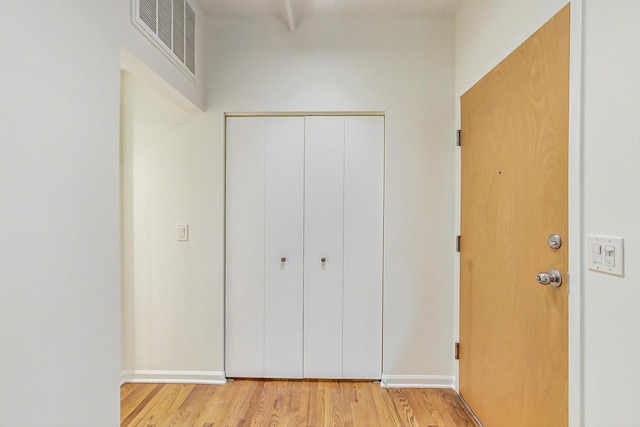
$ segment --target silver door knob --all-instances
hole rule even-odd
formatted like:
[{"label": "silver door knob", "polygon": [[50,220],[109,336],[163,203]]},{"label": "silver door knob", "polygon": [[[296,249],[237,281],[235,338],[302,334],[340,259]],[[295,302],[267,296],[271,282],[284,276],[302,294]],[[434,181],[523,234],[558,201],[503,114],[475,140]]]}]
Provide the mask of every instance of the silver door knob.
[{"label": "silver door knob", "polygon": [[553,269],[548,272],[543,272],[539,273],[536,277],[537,282],[543,285],[550,285],[554,288],[560,287],[562,283],[562,275],[557,269]]}]

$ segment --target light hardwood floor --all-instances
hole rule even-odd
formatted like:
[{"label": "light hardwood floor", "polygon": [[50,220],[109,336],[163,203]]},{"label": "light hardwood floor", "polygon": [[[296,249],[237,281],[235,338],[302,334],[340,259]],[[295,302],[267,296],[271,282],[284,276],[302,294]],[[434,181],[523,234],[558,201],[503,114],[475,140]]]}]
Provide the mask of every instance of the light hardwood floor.
[{"label": "light hardwood floor", "polygon": [[237,380],[222,386],[183,384],[124,384],[121,388],[121,427],[137,426],[152,427],[175,426],[212,427],[223,426],[267,426],[271,427],[294,426],[318,427],[323,426],[360,426],[364,427],[389,426],[465,426],[478,427],[454,391],[446,389],[387,389],[371,382],[339,381]]}]

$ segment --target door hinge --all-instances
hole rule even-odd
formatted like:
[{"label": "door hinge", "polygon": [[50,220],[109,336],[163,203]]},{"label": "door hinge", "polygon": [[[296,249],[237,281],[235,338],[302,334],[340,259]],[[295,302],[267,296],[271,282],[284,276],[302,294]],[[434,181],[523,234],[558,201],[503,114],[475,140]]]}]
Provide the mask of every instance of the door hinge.
[{"label": "door hinge", "polygon": [[457,130],[456,135],[456,146],[460,147],[461,145],[461,130]]},{"label": "door hinge", "polygon": [[455,356],[455,360],[459,360],[459,346],[460,348],[459,342],[457,342],[455,343],[454,352]]},{"label": "door hinge", "polygon": [[455,248],[456,246],[456,252],[460,253],[460,245],[461,237],[462,236],[458,235],[456,237]]}]

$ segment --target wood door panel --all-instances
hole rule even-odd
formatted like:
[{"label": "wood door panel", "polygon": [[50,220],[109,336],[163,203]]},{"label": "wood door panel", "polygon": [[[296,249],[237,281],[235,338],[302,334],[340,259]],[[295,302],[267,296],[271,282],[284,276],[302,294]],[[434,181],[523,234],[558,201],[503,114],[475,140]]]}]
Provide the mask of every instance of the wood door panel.
[{"label": "wood door panel", "polygon": [[[486,426],[567,425],[567,389],[568,352],[567,283],[557,289],[535,283],[536,273],[554,268],[560,270],[566,281],[568,257],[567,239],[569,38],[569,9],[568,5],[466,93],[461,97],[462,151],[460,389],[462,395]],[[547,237],[554,232],[560,234],[566,242],[560,250],[548,248]]]}]

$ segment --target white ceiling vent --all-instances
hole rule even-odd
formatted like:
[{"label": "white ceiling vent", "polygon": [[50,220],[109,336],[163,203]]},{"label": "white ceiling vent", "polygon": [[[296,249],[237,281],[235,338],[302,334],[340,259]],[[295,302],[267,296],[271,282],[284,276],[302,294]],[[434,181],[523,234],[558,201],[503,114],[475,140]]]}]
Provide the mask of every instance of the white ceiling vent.
[{"label": "white ceiling vent", "polygon": [[195,81],[195,35],[196,15],[193,9],[186,0],[132,0],[133,18],[133,24],[144,34],[173,62],[189,77]]}]

